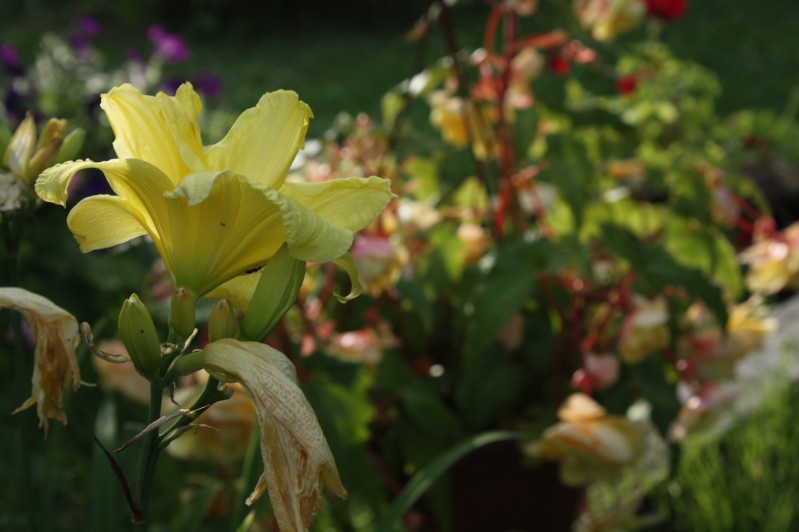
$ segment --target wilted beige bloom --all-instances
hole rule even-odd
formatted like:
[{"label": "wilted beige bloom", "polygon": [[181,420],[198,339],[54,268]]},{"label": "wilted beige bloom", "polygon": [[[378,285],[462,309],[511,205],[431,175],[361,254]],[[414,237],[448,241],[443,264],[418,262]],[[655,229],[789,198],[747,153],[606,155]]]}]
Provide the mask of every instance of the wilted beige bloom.
[{"label": "wilted beige bloom", "polygon": [[641,451],[643,440],[643,432],[640,426],[634,422],[618,416],[608,415],[605,409],[587,395],[579,393],[570,396],[558,411],[558,416],[561,422],[546,430],[543,438],[532,447],[533,454],[543,458],[561,461],[561,480],[568,485],[584,485],[597,480],[612,477],[624,467],[632,463]]},{"label": "wilted beige bloom", "polygon": [[294,366],[283,354],[265,344],[222,339],[208,345],[203,351],[204,366],[215,377],[226,382],[239,382],[253,399],[261,433],[261,449],[265,470],[252,494],[247,498],[247,504],[252,504],[268,489],[277,522],[282,532],[303,531],[309,526],[313,512],[322,505],[320,484],[324,484],[342,498],[348,495],[341,483],[334,459],[314,412],[298,385]]},{"label": "wilted beige bloom", "polygon": [[71,374],[74,389],[78,389],[80,382],[80,371],[75,353],[79,341],[78,324],[75,318],[69,313],[42,296],[17,287],[1,287],[0,292],[0,308],[10,308],[21,313],[28,324],[36,335],[35,363],[32,381],[32,396],[12,413],[16,413],[37,404],[37,413],[40,420],[39,426],[44,428],[46,438],[48,427],[48,419],[57,419],[66,425],[67,419],[63,408],[62,395],[67,386]]}]

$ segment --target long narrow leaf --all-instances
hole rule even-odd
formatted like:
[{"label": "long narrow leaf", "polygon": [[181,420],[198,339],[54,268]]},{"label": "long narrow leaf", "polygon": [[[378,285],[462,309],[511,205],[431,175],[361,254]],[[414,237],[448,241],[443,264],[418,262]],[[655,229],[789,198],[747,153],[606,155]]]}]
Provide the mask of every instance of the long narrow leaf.
[{"label": "long narrow leaf", "polygon": [[526,433],[511,431],[494,431],[474,435],[445,452],[416,473],[411,479],[386,513],[375,527],[376,532],[392,532],[395,522],[400,519],[440,476],[447,472],[452,465],[471,452],[483,446],[503,440],[520,439],[530,436]]}]

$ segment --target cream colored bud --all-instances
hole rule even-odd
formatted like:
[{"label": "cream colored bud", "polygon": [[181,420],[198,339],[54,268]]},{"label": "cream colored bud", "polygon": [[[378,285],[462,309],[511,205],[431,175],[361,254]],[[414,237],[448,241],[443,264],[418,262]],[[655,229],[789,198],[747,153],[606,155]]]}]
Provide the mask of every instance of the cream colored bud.
[{"label": "cream colored bud", "polygon": [[36,128],[35,121],[32,114],[28,113],[26,117],[20,124],[11,139],[4,155],[3,162],[6,167],[9,168],[14,175],[23,180],[28,174],[28,167],[30,159],[34,152],[36,144]]},{"label": "cream colored bud", "polygon": [[151,381],[160,377],[161,354],[159,337],[151,316],[148,310],[135,293],[124,302],[119,315],[118,326],[118,335],[123,342],[136,368],[140,373]]},{"label": "cream colored bud", "polygon": [[225,338],[236,338],[239,333],[239,324],[233,308],[227,299],[220,299],[212,310],[208,322],[209,339],[213,342]]}]

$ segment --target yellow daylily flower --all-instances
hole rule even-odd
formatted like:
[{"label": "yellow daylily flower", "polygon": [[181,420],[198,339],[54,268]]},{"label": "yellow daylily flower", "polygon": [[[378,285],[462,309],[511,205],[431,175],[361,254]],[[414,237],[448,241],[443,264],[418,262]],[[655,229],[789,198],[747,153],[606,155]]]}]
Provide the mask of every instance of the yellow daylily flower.
[{"label": "yellow daylily flower", "polygon": [[282,353],[262,343],[222,339],[208,345],[203,351],[203,363],[206,370],[222,381],[240,383],[252,398],[261,432],[261,449],[265,470],[247,501],[248,505],[254,503],[267,487],[280,531],[306,531],[313,513],[321,504],[320,483],[326,485],[340,497],[345,498],[347,493],[340,480],[334,459],[314,412],[298,385],[294,366]]},{"label": "yellow daylily flower", "polygon": [[80,169],[95,168],[102,170],[116,195],[99,195],[83,199],[70,212],[67,222],[83,252],[110,247],[146,234],[151,237],[178,287],[184,286],[198,297],[247,272],[261,268],[285,242],[292,256],[302,261],[323,262],[337,259],[348,251],[355,233],[373,220],[392,198],[389,181],[376,177],[339,179],[318,183],[284,183],[289,167],[302,145],[312,111],[293,91],[278,91],[265,94],[255,107],[242,113],[225,137],[214,145],[203,147],[198,119],[203,104],[188,82],[172,97],[162,93],[148,97],[127,83],[102,95],[101,104],[115,133],[114,148],[118,158],[103,162],[87,160],[71,161],[44,171],[36,182],[36,193],[46,201],[66,205],[68,182]]},{"label": "yellow daylily flower", "polygon": [[75,353],[79,340],[77,320],[69,313],[42,296],[17,287],[1,287],[0,292],[0,308],[9,308],[20,312],[36,336],[35,359],[31,397],[12,413],[16,413],[37,404],[37,413],[46,438],[48,427],[48,419],[56,419],[66,425],[66,415],[63,409],[62,394],[66,389],[71,374],[74,389],[78,389],[80,382],[80,371]]}]

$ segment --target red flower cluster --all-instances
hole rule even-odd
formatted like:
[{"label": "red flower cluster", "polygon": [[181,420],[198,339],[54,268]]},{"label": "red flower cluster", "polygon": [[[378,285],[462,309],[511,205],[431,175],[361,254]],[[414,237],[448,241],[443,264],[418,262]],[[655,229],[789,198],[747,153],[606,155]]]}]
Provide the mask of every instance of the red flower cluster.
[{"label": "red flower cluster", "polygon": [[667,21],[674,21],[680,19],[687,8],[688,0],[644,0],[649,14]]}]

